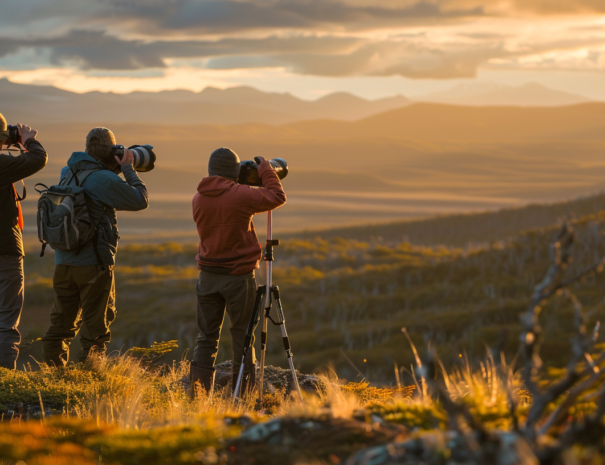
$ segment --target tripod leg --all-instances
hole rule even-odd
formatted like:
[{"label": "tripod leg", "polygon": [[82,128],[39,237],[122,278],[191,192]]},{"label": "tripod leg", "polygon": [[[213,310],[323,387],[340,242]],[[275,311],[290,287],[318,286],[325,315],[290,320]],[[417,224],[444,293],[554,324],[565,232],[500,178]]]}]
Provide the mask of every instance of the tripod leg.
[{"label": "tripod leg", "polygon": [[266,293],[266,286],[263,285],[258,287],[253,311],[247,330],[244,342],[244,346],[242,360],[240,367],[236,384],[233,393],[233,397],[235,398],[239,397],[242,384],[246,356],[252,344],[252,339],[255,328],[259,321],[261,310]]},{"label": "tripod leg", "polygon": [[303,400],[302,395],[296,374],[296,372],[293,361],[293,355],[285,324],[285,319],[281,302],[279,289],[278,286],[272,286],[271,292],[274,297],[277,304],[277,311],[281,329],[283,343],[292,376],[292,385],[298,394],[298,395],[302,403]]},{"label": "tripod leg", "polygon": [[261,346],[260,365],[259,388],[259,402],[262,406],[263,395],[264,377],[264,369],[266,353],[267,339],[268,319],[268,315],[270,311],[271,307],[271,294],[267,291],[265,296],[266,302],[265,310],[263,318],[263,323],[261,335]]}]

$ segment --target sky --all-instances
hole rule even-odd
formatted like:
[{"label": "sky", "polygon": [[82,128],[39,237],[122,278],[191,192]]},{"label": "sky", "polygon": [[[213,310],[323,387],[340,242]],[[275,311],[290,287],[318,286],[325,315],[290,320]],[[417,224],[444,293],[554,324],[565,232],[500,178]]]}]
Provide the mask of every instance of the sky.
[{"label": "sky", "polygon": [[184,89],[199,91],[208,86],[223,88],[246,84],[266,91],[289,92],[302,98],[313,99],[332,92],[347,91],[370,99],[400,94],[413,98],[466,83],[494,82],[507,85],[533,83],[605,101],[605,0],[1,0],[0,5],[0,75],[18,83],[52,85],[79,93],[94,90],[121,92]]}]

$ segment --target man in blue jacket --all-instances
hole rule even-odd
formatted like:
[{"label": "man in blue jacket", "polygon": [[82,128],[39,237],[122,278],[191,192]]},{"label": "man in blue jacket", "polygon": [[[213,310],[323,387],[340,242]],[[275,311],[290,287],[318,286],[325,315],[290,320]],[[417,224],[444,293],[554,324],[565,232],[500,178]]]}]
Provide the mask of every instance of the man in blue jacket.
[{"label": "man in blue jacket", "polygon": [[[55,299],[51,314],[51,325],[43,339],[44,358],[47,363],[62,367],[69,361],[69,346],[82,325],[81,342],[83,351],[79,361],[85,361],[91,353],[104,353],[111,336],[109,327],[115,318],[115,284],[113,268],[119,240],[116,211],[138,211],[148,208],[147,189],[133,168],[133,153],[126,149],[122,160],[112,155],[112,146],[117,143],[112,132],[105,128],[93,128],[86,137],[86,152],[74,152],[61,172],[61,179],[72,174],[85,171],[89,173],[81,185],[92,201],[88,208],[90,216],[97,225],[96,245],[94,238],[78,251],[55,251],[56,268],[53,279]],[[117,175],[121,170],[125,180]]]}]

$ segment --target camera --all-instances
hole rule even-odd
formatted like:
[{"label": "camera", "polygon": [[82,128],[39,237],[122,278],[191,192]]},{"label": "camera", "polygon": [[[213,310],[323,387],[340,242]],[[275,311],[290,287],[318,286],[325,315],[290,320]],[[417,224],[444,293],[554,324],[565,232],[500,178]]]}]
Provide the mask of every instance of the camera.
[{"label": "camera", "polygon": [[[146,172],[154,169],[154,164],[156,160],[156,156],[151,145],[133,145],[128,148],[133,152],[134,157],[133,168],[139,172]],[[124,155],[125,149],[123,145],[114,145],[112,148],[112,156],[116,156],[121,160]]]},{"label": "camera", "polygon": [[[252,186],[262,186],[258,171],[258,164],[254,161],[249,160],[241,162],[240,174],[237,183]],[[268,161],[280,180],[284,179],[288,173],[288,166],[286,161],[281,158],[276,158]]]},{"label": "camera", "polygon": [[10,146],[12,145],[16,145],[21,142],[21,136],[19,132],[18,126],[14,126],[8,125],[7,130],[8,134],[9,134],[7,139],[6,139],[4,143]]}]

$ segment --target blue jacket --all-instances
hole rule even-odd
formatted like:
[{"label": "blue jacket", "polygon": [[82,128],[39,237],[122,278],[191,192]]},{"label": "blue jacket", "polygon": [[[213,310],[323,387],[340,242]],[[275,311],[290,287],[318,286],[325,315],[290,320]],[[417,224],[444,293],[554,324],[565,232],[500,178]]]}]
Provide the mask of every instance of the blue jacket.
[{"label": "blue jacket", "polygon": [[[67,175],[69,168],[73,171],[97,169],[85,179],[82,186],[92,201],[89,207],[89,213],[94,221],[99,221],[97,228],[98,233],[97,248],[103,264],[108,265],[114,265],[119,239],[116,211],[137,211],[146,209],[148,205],[147,189],[131,165],[121,166],[126,181],[108,169],[106,165],[96,160],[84,152],[74,152],[61,172],[61,180]],[[98,264],[92,241],[82,247],[80,252],[55,250],[55,264],[81,266]]]}]

